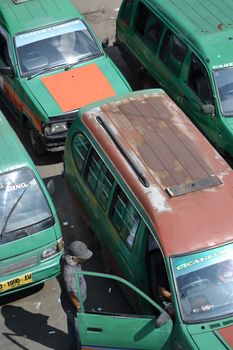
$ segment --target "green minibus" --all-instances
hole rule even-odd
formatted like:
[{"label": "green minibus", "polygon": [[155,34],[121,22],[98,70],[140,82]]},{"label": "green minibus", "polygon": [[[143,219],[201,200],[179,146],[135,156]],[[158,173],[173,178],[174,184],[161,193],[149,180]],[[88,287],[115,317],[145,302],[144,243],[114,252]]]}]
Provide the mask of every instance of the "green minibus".
[{"label": "green minibus", "polygon": [[107,39],[101,44],[88,24],[71,0],[5,0],[0,2],[0,98],[10,108],[22,127],[27,133],[32,148],[38,156],[48,152],[63,151],[67,131],[75,117],[78,109],[86,105],[105,98],[131,91],[129,84],[113,62],[106,54],[103,47],[107,47]]},{"label": "green minibus", "polygon": [[231,2],[225,1],[220,3],[216,0],[190,1],[178,0],[123,0],[117,19],[116,42],[126,62],[146,80],[156,80],[175,102],[189,117],[219,151],[227,156],[233,157],[233,59],[232,55],[233,23],[233,7]]},{"label": "green minibus", "polygon": [[60,225],[58,219],[53,203],[47,189],[38,173],[34,164],[15,133],[12,129],[2,113],[0,113],[0,157],[1,161],[0,168],[0,252],[0,296],[42,283],[46,280],[59,274],[60,270],[60,258],[63,251],[63,242]]},{"label": "green minibus", "polygon": [[[232,333],[233,325],[233,171],[195,126],[162,90],[144,90],[109,99],[80,110],[68,134],[64,155],[64,167],[65,181],[76,197],[78,206],[82,205],[89,226],[102,246],[117,277],[90,272],[85,275],[96,280],[87,289],[91,300],[87,300],[76,317],[80,332],[83,349],[99,347],[106,349],[150,349],[156,350],[233,349]],[[121,300],[116,297],[112,279],[118,279],[134,311],[121,308]],[[105,291],[98,296],[96,285],[105,287]],[[162,288],[166,289],[167,297]]]}]

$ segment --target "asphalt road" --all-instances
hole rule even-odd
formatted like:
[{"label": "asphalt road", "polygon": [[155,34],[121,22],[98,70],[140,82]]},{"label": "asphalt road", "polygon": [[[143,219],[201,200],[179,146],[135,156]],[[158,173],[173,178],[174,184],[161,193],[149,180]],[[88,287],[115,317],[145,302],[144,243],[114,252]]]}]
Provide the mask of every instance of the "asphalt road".
[{"label": "asphalt road", "polygon": [[[27,350],[31,349],[36,350],[51,349],[62,350],[67,348],[66,325],[66,319],[64,314],[60,305],[60,288],[56,279],[53,279],[35,289],[30,289],[25,292],[13,294],[11,297],[5,297],[0,299],[0,345],[2,349],[7,350]],[[88,230],[64,183],[64,180],[61,175],[62,169],[62,153],[51,153],[41,158],[35,156],[31,151],[26,134],[18,126],[15,122],[14,118],[4,106],[0,106],[33,159],[41,175],[45,182],[52,178],[55,183],[56,190],[53,198],[61,224],[66,245],[75,239],[79,239],[84,241],[94,250],[94,242],[93,237]],[[113,46],[115,31],[115,21],[121,0],[73,0],[74,3],[85,16],[95,31],[101,42],[104,38],[109,37],[110,43],[108,50],[109,54],[135,89],[140,88],[140,83],[135,78],[122,61],[118,51]],[[95,253],[94,256],[86,265],[86,270],[95,270],[97,266],[100,270],[101,265]]]}]

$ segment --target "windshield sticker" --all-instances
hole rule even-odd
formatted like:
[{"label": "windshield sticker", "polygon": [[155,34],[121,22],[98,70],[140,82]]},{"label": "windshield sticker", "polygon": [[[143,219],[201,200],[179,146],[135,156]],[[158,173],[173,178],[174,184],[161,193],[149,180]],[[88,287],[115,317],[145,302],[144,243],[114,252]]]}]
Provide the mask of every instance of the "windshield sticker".
[{"label": "windshield sticker", "polygon": [[3,169],[0,169],[0,174],[8,172],[13,170],[20,169],[20,168],[26,166],[27,164],[25,163],[21,163],[23,164],[17,164],[17,166],[8,167]]},{"label": "windshield sticker", "polygon": [[54,26],[40,29],[32,32],[28,32],[17,35],[15,39],[16,45],[18,47],[19,47],[41,40],[68,33],[76,31],[85,30],[86,28],[84,24],[81,20],[75,20],[75,21],[64,23]]},{"label": "windshield sticker", "polygon": [[233,67],[233,62],[229,62],[231,63],[227,63],[220,65],[222,64],[218,65],[214,65],[213,68],[214,69],[219,69]]},{"label": "windshield sticker", "polygon": [[217,263],[223,261],[227,258],[232,258],[233,254],[233,244],[230,245],[226,247],[222,247],[215,249],[213,249],[207,252],[206,251],[204,252],[193,255],[183,257],[175,258],[172,259],[176,277],[185,274],[192,272],[201,268],[200,265],[202,265],[202,267],[206,267],[214,263]]},{"label": "windshield sticker", "polygon": [[0,190],[4,190],[8,192],[10,192],[20,189],[25,188],[29,186],[30,185],[25,183],[15,184],[7,184],[3,183],[1,184],[0,185]]}]

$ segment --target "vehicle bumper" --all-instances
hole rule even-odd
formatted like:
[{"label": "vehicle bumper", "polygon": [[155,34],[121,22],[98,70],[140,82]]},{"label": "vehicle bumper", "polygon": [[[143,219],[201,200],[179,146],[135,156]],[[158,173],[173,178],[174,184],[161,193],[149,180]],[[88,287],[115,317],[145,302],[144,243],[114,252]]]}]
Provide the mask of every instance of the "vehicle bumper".
[{"label": "vehicle bumper", "polygon": [[32,276],[32,282],[24,284],[19,286],[15,286],[4,291],[0,292],[0,297],[28,288],[29,288],[44,282],[49,279],[57,276],[60,272],[60,261],[63,251],[52,257],[40,262],[39,264],[30,268],[30,267],[12,274],[6,275],[0,278],[0,286],[6,281],[11,281],[18,278],[19,276],[31,274]]},{"label": "vehicle bumper", "polygon": [[65,142],[66,138],[66,135],[62,134],[61,136],[45,136],[44,134],[40,133],[39,132],[39,136],[40,140],[44,147],[46,151],[52,152],[63,151],[64,149]]},{"label": "vehicle bumper", "polygon": [[43,130],[43,126],[41,131],[36,130],[38,135],[41,142],[44,147],[44,149],[50,152],[55,152],[64,150],[64,147],[67,134],[69,129],[77,115],[77,111],[71,111],[73,112],[67,114],[55,117],[51,117],[50,116],[48,124],[46,121],[46,125],[47,125],[65,122],[67,125],[67,130],[60,133],[54,134],[46,134]]}]

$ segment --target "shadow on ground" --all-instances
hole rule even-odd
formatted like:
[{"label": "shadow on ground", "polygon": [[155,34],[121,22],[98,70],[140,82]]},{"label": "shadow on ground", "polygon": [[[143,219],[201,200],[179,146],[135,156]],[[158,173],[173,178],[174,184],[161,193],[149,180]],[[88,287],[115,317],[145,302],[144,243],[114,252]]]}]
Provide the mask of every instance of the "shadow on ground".
[{"label": "shadow on ground", "polygon": [[22,338],[27,338],[27,339],[38,343],[51,349],[62,350],[64,349],[64,342],[67,336],[64,332],[48,324],[49,316],[41,314],[32,313],[24,309],[20,306],[6,305],[2,307],[1,312],[5,322],[6,327],[8,328],[9,332],[3,332],[2,335],[14,344],[20,348],[25,350],[29,350],[29,348],[22,345]]}]

